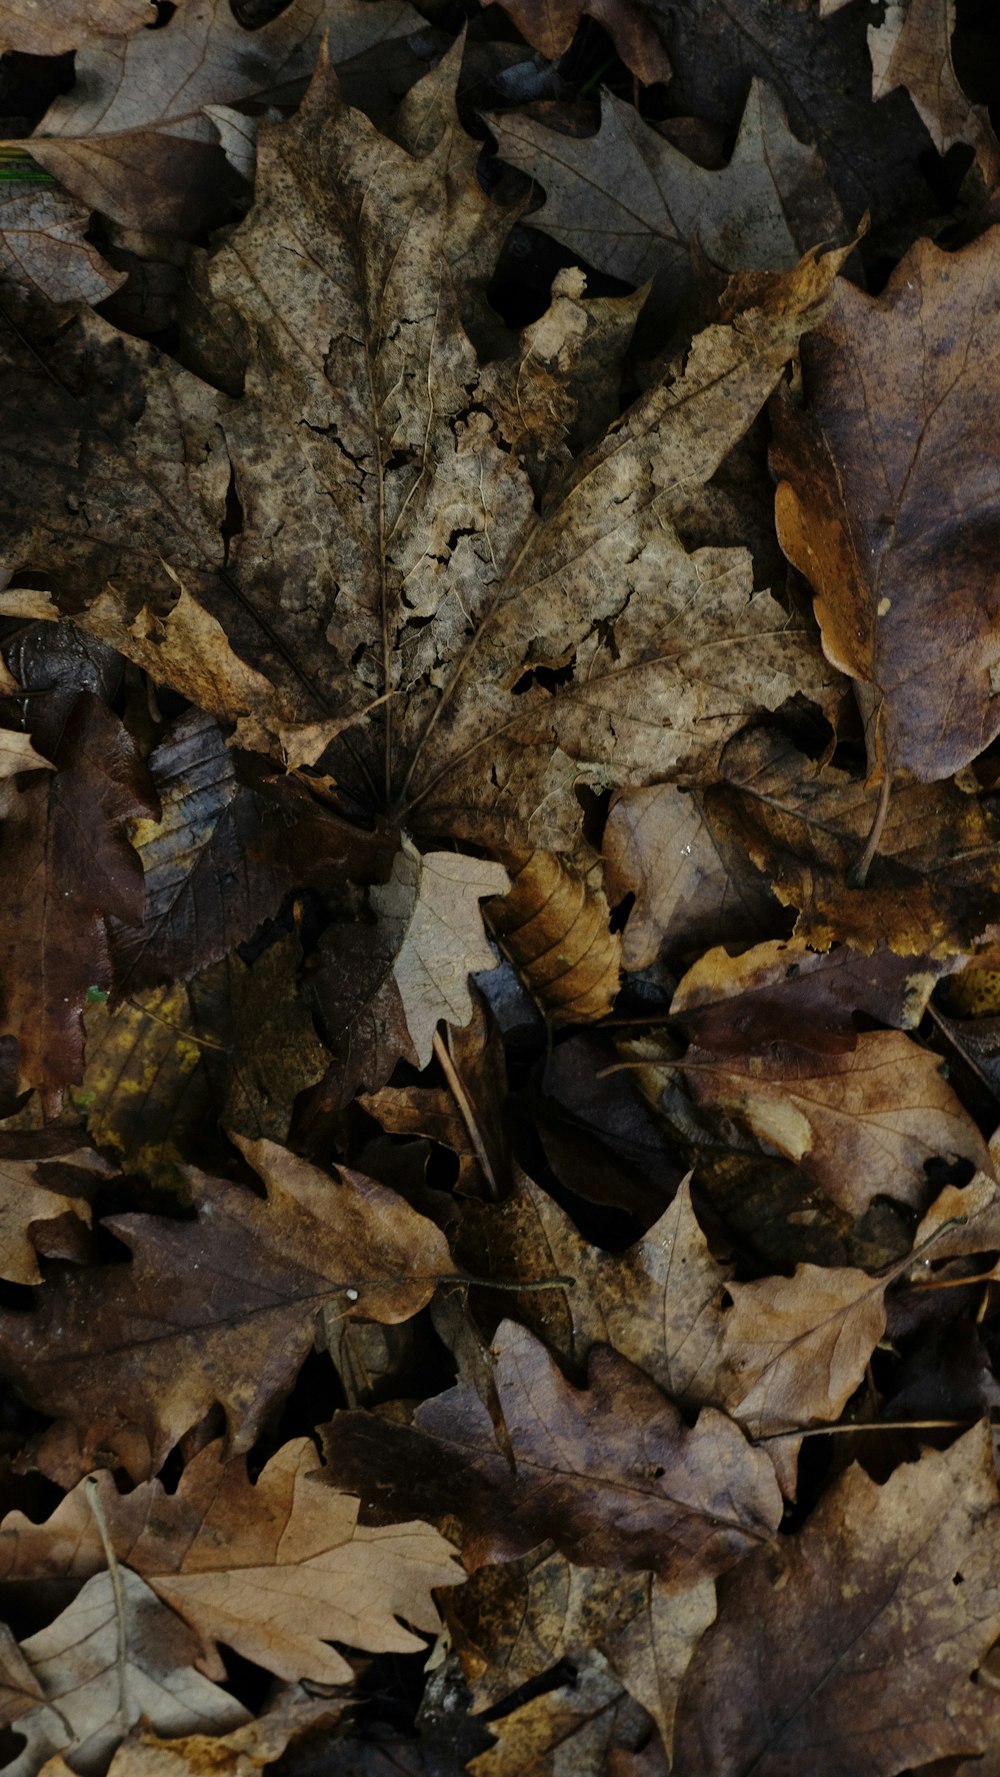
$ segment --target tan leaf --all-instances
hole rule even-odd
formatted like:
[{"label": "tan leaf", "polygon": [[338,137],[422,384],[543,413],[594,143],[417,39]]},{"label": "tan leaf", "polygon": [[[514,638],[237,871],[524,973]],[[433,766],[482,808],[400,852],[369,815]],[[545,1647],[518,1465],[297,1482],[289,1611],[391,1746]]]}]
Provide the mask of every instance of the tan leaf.
[{"label": "tan leaf", "polygon": [[648,1738],[648,1719],[601,1657],[593,1653],[580,1661],[575,1679],[517,1706],[510,1714],[490,1724],[497,1745],[473,1758],[467,1766],[473,1777],[522,1777],[525,1772],[555,1775],[562,1768],[579,1772],[613,1772],[615,1749],[635,1749]]},{"label": "tan leaf", "polygon": [[0,32],[0,54],[12,50],[31,55],[56,55],[77,49],[92,37],[132,33],[149,24],[152,15],[149,0],[60,0],[60,4],[39,7],[36,0],[6,0]]},{"label": "tan leaf", "polygon": [[1000,176],[1000,149],[985,107],[972,104],[961,89],[952,60],[952,41],[956,20],[955,0],[909,0],[905,7],[896,0],[890,0],[882,24],[867,28],[872,65],[872,95],[877,101],[900,85],[906,87],[940,154],[959,141],[972,147],[987,189],[992,189]]},{"label": "tan leaf", "polygon": [[623,0],[544,0],[540,6],[536,0],[499,0],[526,40],[544,56],[556,60],[568,50],[584,16],[599,22],[609,34],[622,60],[645,85],[669,81],[671,68],[659,34],[642,13]]},{"label": "tan leaf", "polygon": [[28,735],[12,730],[0,729],[0,779],[15,776],[19,771],[42,769],[53,769],[51,762],[36,751]]},{"label": "tan leaf", "polygon": [[[278,1760],[293,1742],[335,1722],[345,1707],[345,1699],[309,1696],[298,1687],[284,1688],[261,1716],[220,1736],[192,1735],[164,1740],[147,1729],[131,1733],[116,1752],[108,1773],[112,1777],[255,1777],[260,1770]],[[51,1772],[51,1777],[64,1777],[63,1773]],[[43,1777],[50,1777],[47,1766]]]},{"label": "tan leaf", "polygon": [[[27,1699],[3,1686],[0,1690],[0,1717],[28,1740],[28,1746],[8,1769],[17,1777],[31,1777],[49,1755],[69,1750],[76,1770],[89,1774],[102,1770],[128,1729],[142,1718],[163,1734],[218,1733],[247,1721],[248,1713],[239,1702],[194,1668],[202,1652],[198,1639],[135,1573],[125,1570],[119,1574],[124,1605],[125,1669],[118,1662],[119,1623],[114,1589],[108,1572],[96,1573],[57,1620],[22,1643],[21,1650],[45,1700],[26,1708]],[[221,1664],[215,1663],[214,1677],[224,1676]]]},{"label": "tan leaf", "polygon": [[[243,28],[226,0],[206,0],[196,11],[187,5],[155,32],[141,30],[128,37],[81,40],[74,37],[76,85],[52,102],[31,142],[31,155],[89,208],[96,208],[129,228],[189,232],[214,214],[227,169],[218,127],[207,108],[251,104],[263,109],[291,93],[309,77],[325,35],[333,61],[342,61],[380,42],[419,27],[419,16],[402,0],[298,0],[252,33]],[[216,191],[204,187],[214,176]]]},{"label": "tan leaf", "polygon": [[548,852],[536,851],[528,856],[508,860],[512,883],[503,898],[491,901],[486,908],[488,924],[552,1022],[586,1023],[600,1019],[610,1011],[619,987],[621,939],[610,930],[610,908],[603,890],[590,886],[570,864]]},{"label": "tan leaf", "polygon": [[440,1626],[431,1588],[460,1584],[463,1576],[452,1547],[428,1525],[415,1522],[391,1528],[367,1528],[358,1524],[358,1501],[325,1485],[312,1441],[302,1438],[282,1446],[251,1486],[242,1459],[224,1462],[218,1441],[203,1449],[185,1468],[177,1491],[168,1495],[155,1479],[122,1496],[105,1470],[94,1483],[81,1482],[44,1524],[36,1525],[15,1512],[0,1527],[0,1569],[6,1576],[80,1580],[100,1571],[104,1552],[85,1490],[95,1483],[117,1558],[185,1619],[208,1650],[220,1641],[285,1680],[309,1679],[326,1685],[351,1682],[351,1669],[328,1641],[377,1652],[413,1652],[424,1646],[403,1623],[432,1634]]}]

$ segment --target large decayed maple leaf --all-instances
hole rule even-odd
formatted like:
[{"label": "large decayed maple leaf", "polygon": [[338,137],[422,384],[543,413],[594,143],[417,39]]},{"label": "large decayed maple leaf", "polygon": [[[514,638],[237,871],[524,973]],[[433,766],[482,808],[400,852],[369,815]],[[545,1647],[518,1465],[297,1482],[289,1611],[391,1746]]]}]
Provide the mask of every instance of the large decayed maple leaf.
[{"label": "large decayed maple leaf", "polygon": [[[385,807],[412,829],[490,845],[572,845],[581,822],[574,784],[644,781],[677,769],[703,774],[748,715],[802,692],[823,702],[829,673],[810,635],[766,593],[754,592],[748,553],[705,546],[688,554],[671,523],[693,488],[707,480],[771,391],[803,328],[816,318],[839,258],[833,254],[730,300],[731,320],[702,332],[686,357],[574,464],[566,441],[585,379],[589,335],[602,326],[606,304],[588,305],[578,273],[559,279],[550,309],[523,334],[519,356],[482,365],[461,320],[489,273],[504,218],[475,182],[475,149],[453,116],[453,57],[406,100],[397,144],[337,99],[333,74],[321,69],[297,118],[262,132],[257,204],[211,263],[200,360],[206,376],[233,378],[233,350],[246,368],[242,395],[230,396],[87,315],[46,343],[61,389],[23,360],[15,379],[14,404],[31,403],[35,444],[8,467],[11,490],[33,486],[11,565],[44,566],[76,600],[112,585],[133,603],[169,588],[163,558],[236,639],[264,653],[303,719],[357,712],[386,699],[328,753],[347,809]],[[64,391],[79,389],[86,362],[88,415]],[[67,458],[67,428],[76,436],[79,470]],[[227,338],[226,371],[212,343]]]}]

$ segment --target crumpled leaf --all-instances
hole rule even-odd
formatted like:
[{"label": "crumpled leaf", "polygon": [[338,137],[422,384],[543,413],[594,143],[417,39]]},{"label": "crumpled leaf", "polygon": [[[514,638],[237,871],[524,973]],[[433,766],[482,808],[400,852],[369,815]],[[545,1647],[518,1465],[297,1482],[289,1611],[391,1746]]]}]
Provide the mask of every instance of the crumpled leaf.
[{"label": "crumpled leaf", "polygon": [[224,152],[226,138],[208,108],[246,104],[263,108],[289,99],[311,74],[321,42],[326,36],[333,61],[347,60],[362,50],[421,26],[421,19],[403,0],[295,0],[278,16],[251,33],[240,24],[227,0],[201,0],[183,6],[156,31],[139,31],[126,38],[74,40],[76,86],[52,102],[31,142],[31,155],[84,204],[131,228],[187,233],[225,214],[225,195],[239,189]]},{"label": "crumpled leaf", "polygon": [[94,1176],[112,1170],[94,1150],[76,1146],[69,1132],[61,1143],[43,1136],[44,1146],[27,1137],[21,1138],[13,1133],[0,1135],[0,1276],[9,1282],[30,1286],[42,1282],[34,1231],[68,1213],[86,1226],[92,1221],[87,1187],[92,1185]]},{"label": "crumpled leaf", "polygon": [[84,236],[90,221],[89,212],[52,183],[26,180],[0,183],[0,283],[12,283],[30,292],[36,292],[55,303],[100,303],[124,283],[126,274],[115,271]]},{"label": "crumpled leaf", "polygon": [[[336,1722],[347,1703],[342,1697],[313,1697],[297,1686],[282,1688],[261,1715],[222,1736],[193,1735],[163,1739],[148,1730],[135,1731],[119,1746],[108,1772],[115,1777],[210,1777],[252,1777],[282,1757],[289,1746]],[[45,1777],[63,1777],[63,1773],[52,1772]]]},{"label": "crumpled leaf", "polygon": [[[271,639],[252,650],[279,684],[291,684],[289,656],[337,718],[379,705],[327,755],[345,806],[391,813],[423,845],[435,834],[496,849],[569,846],[583,823],[575,786],[709,771],[721,746],[751,712],[801,693],[824,705],[830,680],[809,633],[766,593],[755,593],[746,552],[709,548],[686,554],[670,521],[691,487],[710,477],[773,387],[803,328],[817,319],[840,254],[813,260],[730,298],[731,320],[697,336],[681,376],[658,383],[570,474],[565,439],[575,419],[575,372],[591,322],[576,272],[557,280],[552,308],[525,332],[522,359],[479,366],[457,315],[489,270],[496,236],[481,228],[484,199],[475,178],[475,147],[454,122],[438,124],[416,157],[335,100],[330,76],[321,72],[292,123],[263,127],[257,206],[209,263],[210,301],[249,349],[244,396],[232,399],[86,315],[43,343],[45,363],[72,385],[80,351],[92,369],[86,474],[34,464],[15,556],[57,568],[71,553],[75,594],[92,598],[108,581],[145,603],[168,586],[162,557],[234,639],[257,611]],[[50,376],[21,359],[11,385],[56,438],[79,436],[80,413]],[[294,328],[268,295],[275,263],[294,264]],[[224,541],[222,529],[231,484],[242,513],[242,529]],[[453,62],[430,77],[445,96],[457,72]],[[127,448],[142,489],[122,475],[120,449]],[[100,537],[85,521],[100,487]],[[18,496],[25,467],[10,463],[10,494]],[[304,262],[300,239],[322,243]],[[539,516],[533,474],[545,499]]]},{"label": "crumpled leaf", "polygon": [[186,1222],[145,1215],[113,1216],[106,1225],[133,1251],[133,1262],[67,1270],[41,1293],[35,1312],[0,1316],[0,1343],[7,1369],[22,1393],[64,1424],[45,1435],[45,1461],[69,1484],[113,1453],[136,1480],[158,1470],[171,1447],[217,1403],[226,1410],[230,1449],[239,1455],[253,1443],[267,1414],[288,1390],[315,1337],[317,1312],[325,1306],[365,1319],[405,1320],[428,1302],[439,1278],[455,1270],[441,1231],[386,1187],[344,1168],[332,1177],[266,1140],[239,1144],[269,1187],[266,1203],[246,1188],[190,1171],[186,1176],[199,1217]]},{"label": "crumpled leaf", "polygon": [[951,46],[956,20],[955,0],[909,0],[906,5],[890,0],[881,24],[867,28],[872,65],[872,93],[877,101],[900,85],[906,87],[939,152],[943,153],[959,141],[972,147],[986,187],[991,190],[1000,175],[1000,149],[986,109],[972,104],[963,92],[953,65]]},{"label": "crumpled leaf", "polygon": [[[119,1628],[115,1595],[109,1573],[96,1573],[58,1619],[20,1644],[44,1700],[26,1708],[28,1699],[0,1684],[0,1719],[29,1740],[24,1752],[5,1768],[15,1777],[33,1777],[48,1756],[68,1749],[75,1769],[87,1777],[97,1777],[130,1727],[142,1719],[164,1734],[219,1733],[248,1721],[247,1709],[194,1667],[201,1651],[197,1639],[136,1574],[125,1569],[119,1574],[125,1609],[126,1668],[123,1682],[117,1655]],[[221,1662],[215,1662],[212,1677],[224,1677]]]},{"label": "crumpled leaf", "polygon": [[89,987],[108,988],[112,981],[107,929],[111,919],[140,923],[144,896],[141,864],[126,835],[127,821],[155,812],[157,800],[128,731],[91,691],[83,691],[74,704],[54,758],[55,770],[32,778],[25,788],[7,787],[0,850],[7,889],[0,928],[3,996],[0,1032],[18,1039],[20,1085],[61,1087],[81,1081],[83,1071],[83,1010]]},{"label": "crumpled leaf", "polygon": [[820,1777],[847,1777],[865,1767],[880,1777],[951,1755],[984,1750],[996,1733],[993,1687],[969,1680],[1000,1631],[1000,1595],[996,1582],[998,1522],[997,1489],[987,1429],[979,1424],[944,1452],[925,1450],[917,1462],[903,1463],[880,1488],[855,1464],[823,1497],[804,1528],[746,1562],[729,1580],[718,1618],[696,1651],[682,1693],[676,1740],[676,1769],[717,1777],[780,1777],[806,1763]]},{"label": "crumpled leaf", "polygon": [[530,219],[589,264],[636,285],[655,277],[661,298],[675,311],[695,280],[694,244],[719,271],[732,272],[748,268],[777,270],[794,265],[804,250],[843,234],[844,220],[827,182],[820,157],[792,136],[778,95],[766,82],[754,77],[729,165],[719,171],[697,165],[642,119],[634,107],[609,93],[602,98],[600,129],[595,136],[577,137],[555,132],[529,116],[499,113],[488,118],[502,157],[532,176],[545,189],[545,204]]},{"label": "crumpled leaf", "polygon": [[561,1767],[581,1772],[614,1771],[615,1749],[634,1749],[648,1738],[648,1722],[643,1710],[629,1697],[602,1657],[593,1653],[581,1660],[573,1682],[567,1682],[524,1703],[504,1717],[491,1723],[491,1731],[496,1737],[496,1746],[472,1759],[467,1766],[473,1777],[520,1777],[528,1771],[555,1777]]},{"label": "crumpled leaf", "polygon": [[243,1460],[224,1462],[219,1441],[201,1450],[185,1468],[176,1492],[168,1494],[155,1479],[122,1496],[107,1471],[75,1488],[43,1525],[11,1513],[0,1526],[0,1573],[6,1578],[85,1580],[104,1566],[103,1547],[85,1489],[95,1484],[115,1556],[188,1623],[202,1643],[201,1660],[218,1665],[218,1641],[288,1681],[305,1678],[324,1685],[351,1682],[351,1670],[329,1641],[378,1652],[416,1652],[424,1645],[402,1623],[433,1634],[440,1626],[431,1588],[460,1584],[462,1576],[453,1548],[428,1526],[414,1522],[391,1530],[358,1525],[358,1501],[325,1485],[312,1441],[300,1438],[282,1446],[251,1485]]},{"label": "crumpled leaf", "polygon": [[503,898],[492,901],[487,908],[489,926],[552,1022],[582,1024],[599,1020],[610,1011],[619,987],[621,940],[610,928],[610,908],[603,890],[588,883],[569,863],[548,852],[536,851],[526,857],[508,859],[512,882]]},{"label": "crumpled leaf", "polygon": [[802,353],[806,403],[798,412],[787,402],[775,403],[778,428],[776,518],[782,548],[813,586],[824,649],[831,662],[855,681],[872,767],[906,767],[924,782],[948,777],[981,752],[1000,731],[1000,645],[992,609],[981,588],[992,581],[995,515],[995,466],[1000,453],[997,407],[991,392],[1000,334],[1000,229],[994,228],[956,253],[944,253],[928,239],[916,242],[877,299],[842,281],[827,317]]}]

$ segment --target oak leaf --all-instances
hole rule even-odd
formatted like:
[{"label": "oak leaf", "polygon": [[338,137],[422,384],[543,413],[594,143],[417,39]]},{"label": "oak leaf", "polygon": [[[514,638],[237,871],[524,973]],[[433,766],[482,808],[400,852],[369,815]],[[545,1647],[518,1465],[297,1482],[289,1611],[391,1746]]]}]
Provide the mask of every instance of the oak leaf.
[{"label": "oak leaf", "polygon": [[917,1763],[984,1750],[995,1732],[995,1703],[990,1686],[970,1679],[1000,1631],[1000,1596],[996,1584],[998,1501],[987,1428],[977,1425],[946,1452],[924,1451],[919,1461],[901,1465],[880,1488],[855,1464],[825,1495],[803,1530],[749,1560],[730,1578],[716,1624],[706,1633],[687,1673],[677,1723],[677,1768],[711,1777],[778,1777],[805,1764],[820,1777],[847,1777],[862,1768],[887,1777]]},{"label": "oak leaf", "polygon": [[829,314],[802,354],[806,401],[799,412],[786,400],[775,404],[778,424],[776,517],[781,546],[813,586],[825,653],[856,684],[872,767],[905,767],[923,782],[946,778],[973,759],[1000,731],[1000,652],[994,607],[982,591],[992,578],[995,470],[1000,440],[991,384],[1000,331],[1000,231],[996,227],[953,255],[922,239],[906,254],[879,298],[870,297],[845,282],[838,287]]},{"label": "oak leaf", "polygon": [[311,74],[324,35],[335,62],[417,27],[419,18],[403,0],[298,0],[251,34],[239,22],[227,0],[198,0],[167,20],[159,30],[74,42],[76,83],[71,91],[54,99],[31,141],[31,155],[89,208],[97,209],[129,228],[188,233],[225,214],[224,200],[241,189],[226,156],[227,128],[216,107],[267,106],[294,97]]},{"label": "oak leaf", "polygon": [[502,113],[488,118],[503,158],[529,174],[545,189],[545,204],[531,215],[531,224],[554,236],[585,263],[639,285],[652,278],[672,318],[696,277],[693,255],[695,243],[719,274],[748,268],[777,270],[793,265],[808,247],[843,234],[843,217],[827,183],[820,157],[792,136],[777,94],[765,81],[753,79],[732,156],[725,169],[708,169],[688,158],[641,118],[634,107],[608,93],[602,98],[600,130],[584,138],[557,133],[530,116]]},{"label": "oak leaf", "polygon": [[769,1456],[750,1447],[740,1430],[721,1413],[706,1407],[693,1428],[686,1428],[677,1408],[640,1372],[613,1350],[598,1347],[590,1355],[587,1390],[581,1392],[565,1381],[543,1345],[526,1329],[505,1321],[494,1336],[494,1380],[514,1469],[511,1473],[476,1393],[465,1384],[425,1405],[417,1417],[420,1426],[510,1494],[516,1515],[540,1540],[550,1536],[570,1559],[588,1566],[651,1569],[677,1591],[725,1571],[759,1540],[768,1540],[781,1518],[781,1500]]},{"label": "oak leaf", "polygon": [[107,1471],[75,1488],[43,1525],[11,1513],[0,1526],[0,1578],[83,1581],[102,1569],[104,1551],[85,1489],[95,1486],[118,1562],[142,1578],[197,1633],[205,1666],[218,1665],[217,1641],[283,1678],[338,1685],[351,1680],[350,1668],[329,1642],[375,1651],[411,1652],[423,1645],[399,1619],[426,1633],[440,1627],[431,1588],[458,1584],[463,1577],[451,1546],[427,1525],[412,1522],[389,1530],[358,1525],[358,1501],[325,1485],[312,1441],[303,1438],[283,1446],[251,1485],[242,1459],[224,1462],[218,1441],[203,1449],[185,1468],[177,1492],[168,1495],[155,1479],[122,1496]]},{"label": "oak leaf", "polygon": [[[59,1618],[21,1644],[21,1652],[42,1693],[36,1703],[0,1682],[0,1719],[29,1741],[26,1748],[8,1768],[13,1777],[32,1777],[50,1755],[68,1750],[76,1770],[90,1777],[104,1770],[116,1745],[140,1718],[164,1734],[219,1733],[247,1721],[249,1712],[232,1696],[195,1668],[201,1650],[196,1636],[134,1573],[124,1570],[119,1574],[124,1613],[120,1624],[112,1577],[105,1571],[93,1576]],[[119,1665],[119,1631],[125,1639],[125,1664]],[[221,1663],[216,1663],[214,1678],[225,1676]]]},{"label": "oak leaf", "polygon": [[4,183],[0,191],[0,284],[12,283],[56,303],[100,303],[121,287],[126,275],[114,270],[85,236],[90,223],[89,211],[52,183],[27,178]]},{"label": "oak leaf", "polygon": [[392,1322],[414,1315],[430,1298],[439,1278],[455,1270],[440,1230],[389,1189],[344,1168],[334,1178],[267,1141],[240,1143],[269,1188],[266,1203],[247,1189],[191,1171],[186,1177],[199,1217],[186,1223],[142,1214],[111,1217],[106,1225],[133,1250],[132,1262],[69,1270],[43,1290],[33,1314],[7,1313],[0,1321],[0,1345],[11,1376],[25,1395],[62,1422],[44,1438],[49,1462],[72,1481],[113,1451],[135,1479],[157,1470],[173,1445],[218,1403],[226,1411],[230,1448],[238,1454],[250,1447],[273,1404],[284,1397],[314,1340],[319,1310],[335,1305],[342,1314]]},{"label": "oak leaf", "polygon": [[109,35],[125,36],[149,24],[152,16],[148,0],[61,0],[58,6],[39,9],[33,0],[7,0],[0,35],[0,54],[12,50],[31,55],[56,55],[77,49],[91,37]]},{"label": "oak leaf", "polygon": [[[567,52],[584,17],[592,18],[608,32],[622,60],[644,85],[669,81],[671,72],[670,64],[656,30],[629,0],[541,0],[499,0],[526,40],[545,57],[556,60]],[[480,0],[485,6],[491,0]]]},{"label": "oak leaf", "polygon": [[[576,417],[576,369],[604,312],[581,301],[581,275],[563,273],[548,313],[526,330],[519,359],[480,365],[459,316],[490,270],[499,228],[485,225],[474,146],[447,112],[458,66],[451,57],[408,102],[404,125],[420,114],[420,154],[392,142],[336,99],[331,75],[322,71],[292,123],[263,127],[257,206],[208,265],[209,303],[246,345],[245,393],[230,397],[88,315],[39,344],[50,375],[18,354],[16,398],[29,404],[35,436],[42,403],[46,437],[80,437],[80,410],[64,394],[88,364],[87,470],[36,464],[9,558],[72,571],[75,598],[94,598],[110,579],[131,602],[174,595],[162,559],[294,703],[309,683],[313,717],[372,712],[327,754],[345,810],[388,811],[423,846],[435,834],[485,847],[566,848],[583,824],[576,786],[710,771],[721,746],[750,713],[801,692],[824,704],[830,677],[809,633],[767,594],[754,591],[747,553],[720,547],[685,552],[672,522],[689,489],[710,477],[774,386],[801,333],[819,314],[840,255],[826,255],[730,301],[731,320],[697,336],[682,372],[657,383],[574,467],[565,444]],[[277,263],[293,266],[294,329],[268,295]],[[230,489],[243,516],[237,534],[222,535]],[[99,539],[85,517],[97,499],[103,513]],[[11,463],[10,493],[16,497],[25,467]],[[321,244],[306,260],[301,239]]]}]

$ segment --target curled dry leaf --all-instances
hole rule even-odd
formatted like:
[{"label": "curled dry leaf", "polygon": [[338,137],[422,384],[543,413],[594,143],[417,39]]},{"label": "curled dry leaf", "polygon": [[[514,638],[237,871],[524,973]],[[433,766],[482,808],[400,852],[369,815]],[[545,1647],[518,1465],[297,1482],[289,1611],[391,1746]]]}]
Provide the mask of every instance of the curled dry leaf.
[{"label": "curled dry leaf", "polygon": [[996,1731],[993,1687],[969,1681],[1000,1631],[1000,1593],[995,1585],[999,1512],[988,1430],[980,1424],[944,1452],[925,1450],[918,1461],[902,1464],[880,1488],[855,1464],[824,1496],[803,1529],[746,1562],[729,1580],[718,1618],[695,1653],[682,1694],[676,1741],[677,1770],[718,1777],[779,1777],[806,1764],[820,1777],[845,1777],[863,1767],[886,1777],[919,1763],[984,1750]]},{"label": "curled dry leaf", "polygon": [[186,1467],[176,1492],[168,1494],[155,1479],[122,1496],[105,1470],[92,1482],[81,1482],[42,1525],[14,1512],[0,1526],[0,1577],[83,1581],[102,1569],[105,1554],[85,1489],[95,1484],[115,1556],[187,1622],[200,1639],[200,1661],[218,1666],[218,1641],[285,1680],[307,1679],[323,1684],[350,1683],[351,1669],[329,1641],[375,1652],[417,1652],[423,1645],[405,1624],[433,1634],[440,1623],[431,1588],[459,1584],[463,1576],[452,1547],[428,1525],[412,1522],[389,1530],[358,1525],[358,1501],[325,1485],[312,1440],[300,1439],[284,1445],[251,1485],[243,1460],[224,1462],[219,1442],[206,1446]]},{"label": "curled dry leaf", "polygon": [[[104,1770],[116,1746],[141,1718],[161,1734],[220,1733],[248,1721],[248,1710],[211,1680],[226,1676],[219,1660],[212,1662],[211,1678],[195,1669],[202,1652],[198,1638],[135,1573],[124,1569],[119,1575],[124,1614],[120,1623],[115,1589],[109,1572],[96,1573],[56,1620],[21,1644],[21,1652],[42,1694],[37,1703],[0,1683],[0,1719],[29,1741],[19,1758],[7,1767],[14,1777],[33,1777],[48,1756],[70,1750],[75,1770],[91,1777]],[[124,1639],[125,1669],[119,1661],[119,1633]]]},{"label": "curled dry leaf", "polygon": [[107,1225],[132,1250],[132,1262],[67,1270],[41,1294],[37,1308],[29,1314],[7,1312],[0,1322],[0,1350],[23,1395],[75,1431],[76,1443],[58,1428],[45,1435],[41,1461],[71,1483],[112,1451],[137,1480],[158,1469],[170,1449],[217,1404],[225,1409],[233,1451],[249,1449],[271,1409],[287,1392],[315,1337],[319,1310],[390,1322],[407,1319],[429,1301],[439,1278],[455,1270],[443,1234],[390,1189],[345,1168],[332,1177],[267,1141],[239,1143],[268,1186],[266,1203],[247,1189],[191,1171],[187,1178],[199,1217],[186,1223],[142,1214],[110,1218]]},{"label": "curled dry leaf", "polygon": [[813,586],[825,653],[855,683],[873,768],[906,768],[924,782],[949,777],[982,751],[1000,731],[1000,644],[992,586],[1000,423],[992,392],[1000,340],[1000,229],[994,228],[957,253],[945,253],[928,240],[917,241],[877,299],[842,281],[825,320],[802,352],[806,401],[798,411],[787,399],[776,403],[777,526],[782,547]]},{"label": "curled dry leaf", "polygon": [[619,988],[621,939],[610,930],[611,910],[603,890],[588,883],[569,863],[548,852],[536,851],[526,857],[510,860],[511,882],[507,894],[487,905],[488,924],[545,1012],[556,1023],[589,1023],[609,1013]]}]

